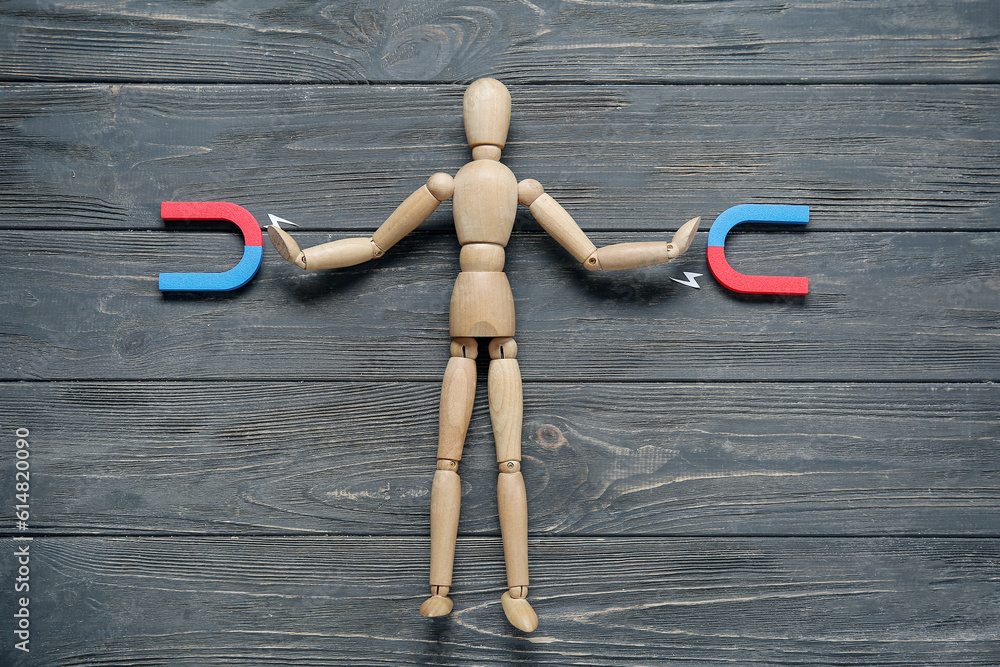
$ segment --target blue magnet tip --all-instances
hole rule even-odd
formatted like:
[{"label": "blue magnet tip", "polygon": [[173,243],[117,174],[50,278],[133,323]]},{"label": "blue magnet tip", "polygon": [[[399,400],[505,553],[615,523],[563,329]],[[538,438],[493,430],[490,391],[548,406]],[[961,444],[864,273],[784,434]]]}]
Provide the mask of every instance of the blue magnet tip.
[{"label": "blue magnet tip", "polygon": [[217,273],[159,273],[159,290],[164,291],[227,291],[236,289],[248,283],[260,268],[263,256],[263,247],[259,245],[244,246],[244,255],[237,265],[228,271]]}]

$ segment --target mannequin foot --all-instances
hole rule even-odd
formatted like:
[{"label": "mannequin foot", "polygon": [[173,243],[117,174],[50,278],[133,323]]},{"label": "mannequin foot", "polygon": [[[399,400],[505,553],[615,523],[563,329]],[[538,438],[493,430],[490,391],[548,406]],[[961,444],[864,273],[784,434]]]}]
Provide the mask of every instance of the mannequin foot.
[{"label": "mannequin foot", "polygon": [[447,595],[450,588],[443,586],[436,586],[432,588],[432,596],[425,600],[419,610],[422,615],[428,617],[434,617],[446,615],[453,609],[453,601]]},{"label": "mannequin foot", "polygon": [[[536,629],[538,624],[537,616],[530,604],[523,596],[526,595],[526,587],[516,587],[502,594],[501,601],[506,616],[509,622],[514,626],[526,632],[530,632]],[[522,597],[511,597],[511,590]]]}]

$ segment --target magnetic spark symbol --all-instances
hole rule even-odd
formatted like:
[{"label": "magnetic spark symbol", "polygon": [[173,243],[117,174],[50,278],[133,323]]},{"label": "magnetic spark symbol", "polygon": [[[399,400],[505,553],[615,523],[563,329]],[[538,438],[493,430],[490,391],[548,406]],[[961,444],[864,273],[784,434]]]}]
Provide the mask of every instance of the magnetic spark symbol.
[{"label": "magnetic spark symbol", "polygon": [[696,289],[700,289],[700,285],[698,283],[695,279],[703,275],[704,274],[689,272],[684,272],[685,280],[681,280],[677,278],[671,278],[671,280],[686,286],[692,287]]}]

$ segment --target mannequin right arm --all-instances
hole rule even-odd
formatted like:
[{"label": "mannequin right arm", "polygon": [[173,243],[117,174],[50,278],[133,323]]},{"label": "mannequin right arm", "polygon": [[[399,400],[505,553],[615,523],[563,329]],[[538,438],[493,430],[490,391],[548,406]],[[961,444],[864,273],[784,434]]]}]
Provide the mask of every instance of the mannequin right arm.
[{"label": "mannequin right arm", "polygon": [[370,238],[352,238],[342,239],[301,250],[291,235],[275,225],[267,226],[268,236],[275,248],[283,258],[306,270],[319,270],[345,267],[358,264],[380,257],[401,239],[422,223],[437,207],[441,202],[451,198],[454,191],[454,180],[447,174],[440,173],[432,175],[427,183],[403,201]]}]

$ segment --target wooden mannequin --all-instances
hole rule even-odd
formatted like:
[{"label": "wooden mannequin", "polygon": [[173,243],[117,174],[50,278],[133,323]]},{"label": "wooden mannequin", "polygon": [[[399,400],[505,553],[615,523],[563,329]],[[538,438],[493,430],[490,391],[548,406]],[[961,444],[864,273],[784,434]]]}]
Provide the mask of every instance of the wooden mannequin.
[{"label": "wooden mannequin", "polygon": [[522,384],[516,355],[514,302],[503,264],[518,202],[528,207],[543,228],[589,270],[623,270],[668,262],[688,249],[701,218],[691,219],[675,233],[671,242],[627,243],[596,248],[572,218],[534,179],[517,182],[513,173],[499,161],[506,139],[511,114],[510,95],[503,84],[493,79],[481,79],[470,85],[464,97],[463,116],[473,160],[462,167],[454,178],[441,172],[433,175],[392,213],[370,238],[344,239],[302,250],[283,229],[269,225],[268,236],[283,258],[306,270],[346,267],[379,257],[426,219],[440,203],[453,198],[453,216],[461,248],[460,267],[450,305],[451,358],[445,371],[440,402],[438,453],[431,495],[430,596],[419,609],[424,616],[443,616],[452,610],[450,590],[460,508],[461,485],[457,472],[472,411],[476,382],[477,337],[489,339],[488,398],[500,473],[498,479],[498,509],[506,565],[508,590],[500,597],[506,616],[513,625],[529,633],[537,627],[537,616],[528,601],[527,508],[525,487],[520,470],[522,422]]}]

